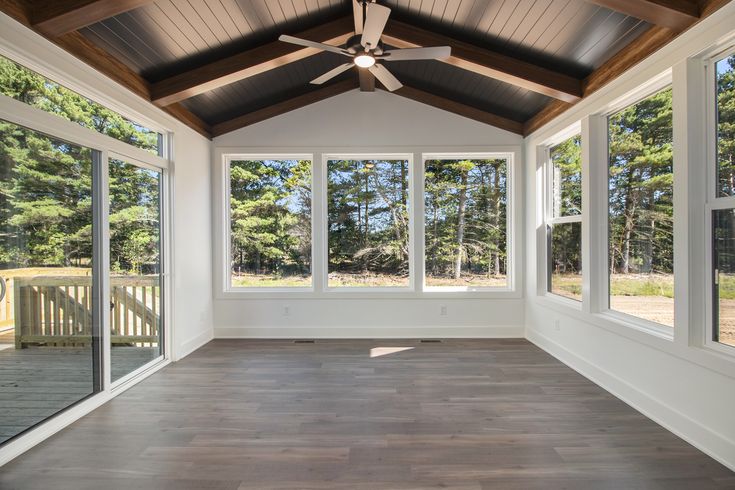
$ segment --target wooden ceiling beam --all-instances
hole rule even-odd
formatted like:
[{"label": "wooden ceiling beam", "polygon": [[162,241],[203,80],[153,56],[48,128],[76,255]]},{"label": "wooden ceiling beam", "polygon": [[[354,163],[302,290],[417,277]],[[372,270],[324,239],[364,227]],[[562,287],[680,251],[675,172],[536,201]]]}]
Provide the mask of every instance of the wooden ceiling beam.
[{"label": "wooden ceiling beam", "polygon": [[449,112],[480,122],[518,134],[523,134],[523,123],[467,105],[412,87],[405,85],[393,93],[406,98]]},{"label": "wooden ceiling beam", "polygon": [[355,78],[350,78],[342,81],[330,84],[263,108],[214,125],[212,127],[212,136],[216,137],[263,121],[312,104],[360,87]]},{"label": "wooden ceiling beam", "polygon": [[152,2],[152,0],[31,0],[32,12],[31,23],[34,28],[45,35],[52,38],[60,36],[142,6]]},{"label": "wooden ceiling beam", "polygon": [[690,0],[586,0],[589,2],[645,21],[653,25],[670,28],[677,31],[682,31],[699,19],[700,14],[698,1]]},{"label": "wooden ceiling beam", "polygon": [[[152,100],[156,105],[165,106],[259,74],[322,52],[315,48],[307,48],[279,41],[275,41],[238,54],[213,62],[152,84]],[[353,35],[354,23],[352,17],[345,17],[294,35],[308,40],[335,45],[343,44]]]},{"label": "wooden ceiling beam", "polygon": [[453,49],[450,57],[442,62],[489,77],[566,102],[577,102],[582,96],[582,86],[580,80],[563,73],[545,68],[509,55],[477,46],[400,22],[392,20],[387,24],[383,37],[383,42],[398,48],[420,47],[446,45]]},{"label": "wooden ceiling beam", "polygon": [[[668,28],[659,26],[653,26],[617,53],[587,77],[583,80],[584,98],[596,92],[642,61],[677,37],[681,33]],[[523,135],[529,135],[568,110],[573,104],[555,100],[550,103],[530,119],[524,123]],[[731,0],[705,0],[701,6],[701,17],[698,21],[707,17],[729,2]]]}]

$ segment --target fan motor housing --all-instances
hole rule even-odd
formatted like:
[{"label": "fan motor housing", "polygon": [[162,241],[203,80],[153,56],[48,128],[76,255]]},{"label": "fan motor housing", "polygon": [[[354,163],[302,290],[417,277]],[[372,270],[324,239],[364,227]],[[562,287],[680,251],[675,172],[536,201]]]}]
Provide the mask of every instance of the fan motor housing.
[{"label": "fan motor housing", "polygon": [[[354,54],[365,52],[365,48],[362,46],[361,41],[362,35],[355,35],[350,37],[345,44],[345,48],[349,53]],[[374,55],[380,55],[384,52],[383,47],[382,41],[379,41],[378,46],[374,48],[371,52]]]}]

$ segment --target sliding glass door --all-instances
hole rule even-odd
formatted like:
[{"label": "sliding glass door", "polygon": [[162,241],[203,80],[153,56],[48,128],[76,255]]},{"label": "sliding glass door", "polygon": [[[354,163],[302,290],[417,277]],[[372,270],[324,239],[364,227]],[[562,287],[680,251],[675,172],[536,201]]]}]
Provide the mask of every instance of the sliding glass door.
[{"label": "sliding glass door", "polygon": [[99,345],[99,315],[94,314],[99,285],[94,279],[93,238],[97,230],[93,214],[95,192],[93,184],[99,170],[100,153],[11,123],[0,120],[0,444],[101,389]]},{"label": "sliding glass door", "polygon": [[162,319],[162,284],[161,221],[162,174],[159,170],[143,167],[129,161],[109,159],[109,244],[110,266],[110,338],[111,378],[113,383],[162,355],[163,326]]}]

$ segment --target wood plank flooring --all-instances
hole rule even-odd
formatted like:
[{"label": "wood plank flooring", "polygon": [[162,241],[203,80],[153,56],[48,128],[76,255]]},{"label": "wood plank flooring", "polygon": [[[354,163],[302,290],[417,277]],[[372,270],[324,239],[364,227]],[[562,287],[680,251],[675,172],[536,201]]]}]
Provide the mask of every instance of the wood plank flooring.
[{"label": "wood plank flooring", "polygon": [[[506,489],[735,489],[735,474],[523,339],[496,340],[448,340],[424,345],[416,341],[319,341],[315,344],[296,344],[285,341],[215,340],[180,362],[165,368],[0,470],[0,489],[211,489],[222,490],[269,489],[385,489],[408,490],[442,488],[469,490]],[[370,348],[408,346],[414,349],[371,358]]]}]

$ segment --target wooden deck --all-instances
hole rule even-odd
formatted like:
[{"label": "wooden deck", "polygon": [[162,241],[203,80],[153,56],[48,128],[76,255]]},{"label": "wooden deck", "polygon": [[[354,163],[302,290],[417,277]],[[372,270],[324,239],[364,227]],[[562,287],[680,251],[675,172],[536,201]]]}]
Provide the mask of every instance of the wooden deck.
[{"label": "wooden deck", "polygon": [[[4,441],[85,397],[92,393],[92,367],[91,350],[87,348],[63,348],[31,347],[18,350],[7,344],[0,344],[0,409],[0,442]],[[113,379],[123,376],[157,356],[157,349],[149,347],[114,347],[112,357],[112,371]]]},{"label": "wooden deck", "polygon": [[[735,489],[735,474],[525,340],[452,340],[434,344],[395,340],[318,341],[315,345],[276,341],[216,340],[177,363],[163,369],[1,469],[0,488],[16,489],[95,490],[163,489],[174,490],[317,490],[414,490],[436,488],[470,490]],[[413,346],[405,351],[380,356],[369,357],[373,347]]]}]

